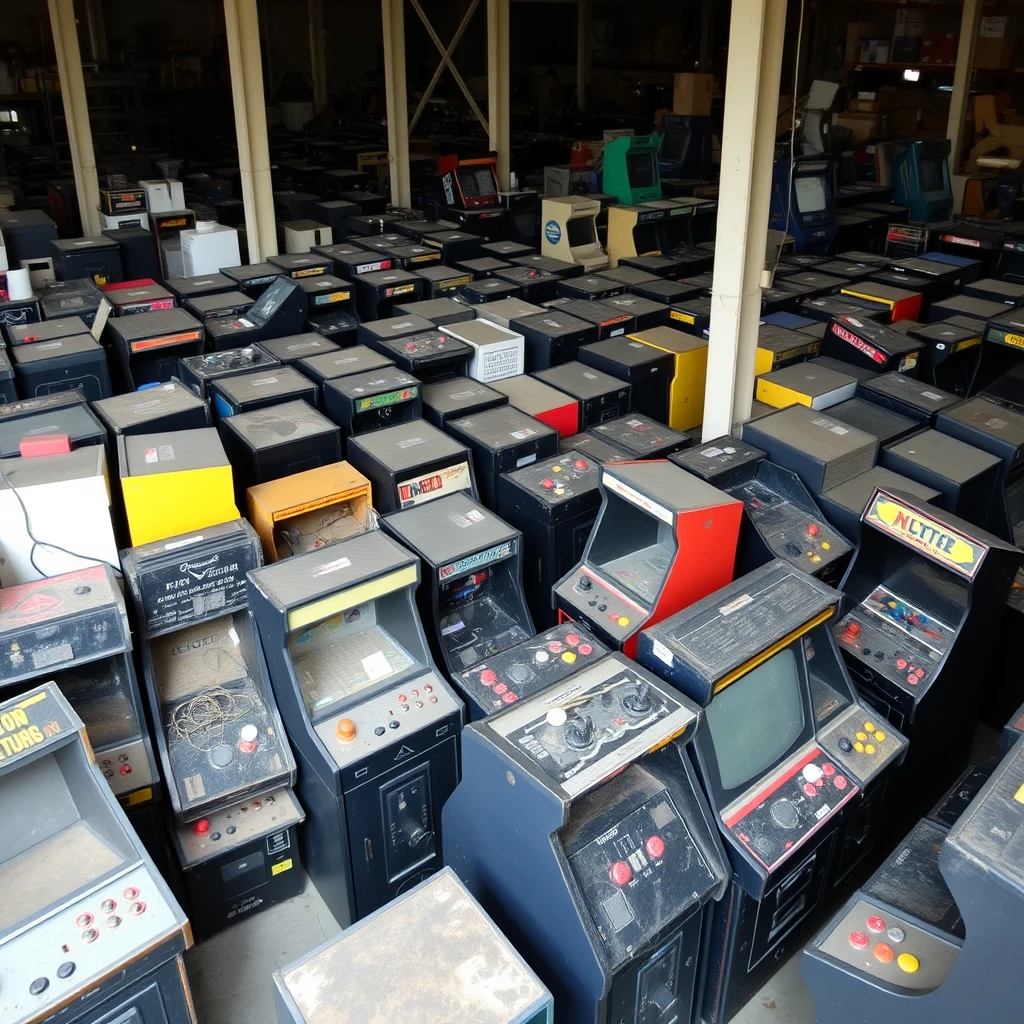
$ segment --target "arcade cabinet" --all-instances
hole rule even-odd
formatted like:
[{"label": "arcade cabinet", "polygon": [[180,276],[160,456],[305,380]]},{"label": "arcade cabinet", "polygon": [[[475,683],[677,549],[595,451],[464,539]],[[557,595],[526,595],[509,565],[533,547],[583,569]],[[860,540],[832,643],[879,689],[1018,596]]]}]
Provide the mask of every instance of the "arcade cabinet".
[{"label": "arcade cabinet", "polygon": [[949,168],[951,145],[949,140],[936,141],[916,141],[904,144],[891,160],[891,175],[893,186],[893,202],[909,208],[911,221],[933,223],[948,220],[954,207]]},{"label": "arcade cabinet", "polygon": [[4,756],[0,764],[0,800],[5,828],[0,850],[0,872],[8,888],[0,923],[0,976],[3,980],[4,1020],[13,1024],[53,1021],[71,1024],[129,1021],[192,1024],[195,1018],[182,955],[193,943],[188,921],[122,812],[97,763],[83,723],[54,682],[48,682],[0,704]]},{"label": "arcade cabinet", "polygon": [[678,114],[664,114],[661,123],[661,141],[658,157],[659,178],[710,179],[713,175],[712,119],[708,116],[697,116]]},{"label": "arcade cabinet", "polygon": [[596,220],[601,211],[601,204],[597,199],[577,195],[565,197],[545,198],[542,204],[542,219],[541,252],[542,256],[581,266],[588,275],[608,268],[611,263],[598,238]]},{"label": "arcade cabinet", "polygon": [[426,580],[418,591],[420,614],[438,662],[444,666],[448,678],[527,639],[535,632],[522,589],[522,534],[463,492],[389,516],[381,526],[398,541],[420,557]]},{"label": "arcade cabinet", "polygon": [[661,326],[627,335],[629,341],[642,343],[657,351],[670,354],[674,360],[671,375],[667,424],[674,430],[686,432],[699,426],[703,417],[707,370],[708,344],[707,339],[670,327]]},{"label": "arcade cabinet", "polygon": [[460,160],[455,154],[439,157],[438,167],[445,206],[440,212],[441,218],[452,220],[471,233],[497,239],[503,234],[499,224],[507,215],[499,197],[499,185],[496,171],[497,156],[490,156]]},{"label": "arcade cabinet", "polygon": [[769,228],[786,231],[794,238],[796,252],[824,254],[830,250],[838,228],[835,201],[835,170],[829,158],[815,157],[795,157],[792,170],[789,159],[777,160],[774,165],[769,218]]},{"label": "arcade cabinet", "polygon": [[692,222],[694,206],[673,200],[666,200],[641,206],[614,206],[609,208],[607,244],[611,267],[618,267],[622,261],[648,256],[653,256],[669,260],[677,265],[677,274],[689,277],[711,271],[714,260],[714,252],[693,245]]},{"label": "arcade cabinet", "polygon": [[1018,549],[973,525],[902,492],[877,489],[862,515],[860,543],[843,581],[842,617],[833,631],[859,693],[876,712],[911,739],[911,750],[901,774],[900,785],[906,807],[922,808],[937,797],[964,764],[971,746],[979,701],[985,697],[987,670],[995,655],[989,628],[999,619],[1022,555]]},{"label": "arcade cabinet", "polygon": [[695,705],[620,654],[611,654],[559,684],[467,727],[463,733],[463,779],[443,809],[445,859],[551,989],[561,1021],[571,1024],[668,1024],[691,1021],[702,974],[707,908],[723,891],[727,876],[724,855],[685,752],[700,713]]},{"label": "arcade cabinet", "polygon": [[726,895],[714,908],[699,1018],[706,1024],[727,1022],[799,944],[836,883],[868,853],[878,835],[888,774],[905,752],[906,742],[894,729],[877,727],[874,712],[858,701],[830,632],[841,594],[780,561],[772,561],[641,634],[638,660],[705,708],[706,721],[690,748],[731,864],[732,878]]},{"label": "arcade cabinet", "polygon": [[742,514],[742,503],[665,460],[602,466],[599,479],[602,503],[579,564],[554,586],[553,599],[560,621],[579,621],[612,650],[622,650],[632,658],[640,630],[665,618],[731,581]]},{"label": "arcade cabinet", "polygon": [[662,192],[658,158],[662,140],[658,135],[638,136],[619,136],[607,142],[603,151],[602,191],[606,194],[613,196],[619,204],[636,204],[662,199]]},{"label": "arcade cabinet", "polygon": [[[365,1024],[383,1019],[402,1020],[472,1021],[476,1024],[554,1024],[551,994],[448,867],[297,961],[273,973],[278,1024]],[[402,983],[388,995],[385,1008],[380,997],[380,965],[386,963],[401,963]]]},{"label": "arcade cabinet", "polygon": [[890,1019],[911,1024],[955,1024],[972,1019],[990,1024],[1012,1024],[1020,1019],[1019,952],[1024,920],[1024,865],[1021,856],[1023,818],[1024,744],[1017,742],[949,831],[926,819],[914,829],[894,856],[842,907],[803,952],[802,974],[816,1001],[818,1020],[844,1024]]},{"label": "arcade cabinet", "polygon": [[298,791],[309,816],[303,834],[306,869],[342,928],[372,912],[441,867],[440,808],[457,783],[462,704],[436,670],[415,605],[415,591],[421,577],[418,559],[381,532],[371,531],[250,573],[249,596],[272,681],[300,766]]}]

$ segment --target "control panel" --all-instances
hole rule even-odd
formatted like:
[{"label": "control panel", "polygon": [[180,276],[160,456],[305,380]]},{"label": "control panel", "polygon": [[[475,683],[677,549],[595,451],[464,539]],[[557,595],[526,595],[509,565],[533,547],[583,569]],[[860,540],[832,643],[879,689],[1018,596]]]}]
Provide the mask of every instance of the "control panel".
[{"label": "control panel", "polygon": [[451,336],[444,331],[430,330],[399,338],[387,340],[384,344],[395,351],[402,353],[411,359],[424,359],[443,355],[456,354],[472,355],[472,349],[464,342]]},{"label": "control panel", "polygon": [[[451,714],[461,715],[461,705],[452,697],[447,688],[434,673],[429,673],[392,688],[346,711],[339,717],[329,717],[316,724],[314,730],[339,768],[347,768],[374,755],[398,740],[402,740],[423,729],[440,723]],[[438,737],[450,733],[446,725],[444,733],[438,733]]]},{"label": "control panel", "polygon": [[119,796],[153,785],[160,780],[151,771],[150,759],[144,743],[140,738],[105,749],[96,755],[96,761],[115,794]]},{"label": "control panel", "polygon": [[815,574],[837,559],[850,553],[852,547],[829,524],[801,509],[756,479],[727,489],[731,495],[743,501],[748,518],[764,541],[772,554],[809,573]]},{"label": "control panel", "polygon": [[640,414],[634,414],[608,418],[596,428],[597,433],[602,437],[623,448],[639,459],[653,455],[664,456],[670,451],[684,446],[689,443],[689,438],[683,434]]},{"label": "control panel", "polygon": [[572,575],[558,584],[557,591],[565,596],[578,614],[578,620],[588,626],[599,626],[609,635],[617,640],[624,641],[638,631],[650,613],[636,602],[632,601],[594,572],[592,568],[584,564],[576,569]]},{"label": "control panel", "polygon": [[223,853],[240,847],[272,831],[273,835],[267,837],[267,854],[270,856],[281,851],[286,840],[277,830],[285,830],[303,818],[290,788],[280,788],[268,793],[246,800],[177,828],[178,843],[186,865],[201,863]]},{"label": "control panel", "polygon": [[767,781],[759,790],[749,791],[722,812],[725,825],[755,858],[770,871],[780,865],[859,791],[859,787],[828,754],[816,747],[804,751]]},{"label": "control panel", "polygon": [[948,976],[960,952],[960,946],[954,942],[940,937],[864,899],[858,899],[837,925],[819,945],[821,951],[878,980],[899,988],[917,991],[929,991],[939,986]]},{"label": "control panel", "polygon": [[602,657],[608,650],[573,622],[559,625],[481,663],[457,677],[458,685],[491,713],[559,682]]},{"label": "control panel", "polygon": [[908,745],[906,739],[886,722],[860,704],[854,704],[817,733],[817,741],[841,768],[866,786],[887,766],[899,757]]},{"label": "control panel", "polygon": [[[715,886],[717,880],[666,790],[660,791],[569,855],[569,864],[590,915],[613,960],[622,958],[679,917],[686,907]],[[673,991],[670,974],[661,981],[667,991]]]},{"label": "control panel", "polygon": [[555,505],[584,493],[594,491],[598,486],[600,465],[596,461],[582,456],[576,452],[570,452],[557,458],[543,459],[530,468],[519,471],[515,478],[518,485],[528,489],[540,500],[550,505]]},{"label": "control panel", "polygon": [[[87,894],[53,914],[37,919],[27,930],[12,937],[0,947],[0,1018],[7,1024],[20,1024],[49,1017],[48,1008],[63,1004],[93,989],[100,981],[121,971],[125,965],[162,941],[180,933],[182,927],[146,867],[136,867],[100,885]],[[15,892],[31,892],[40,880],[34,860],[25,857],[21,863],[26,875],[18,882],[8,874],[7,880]]]}]

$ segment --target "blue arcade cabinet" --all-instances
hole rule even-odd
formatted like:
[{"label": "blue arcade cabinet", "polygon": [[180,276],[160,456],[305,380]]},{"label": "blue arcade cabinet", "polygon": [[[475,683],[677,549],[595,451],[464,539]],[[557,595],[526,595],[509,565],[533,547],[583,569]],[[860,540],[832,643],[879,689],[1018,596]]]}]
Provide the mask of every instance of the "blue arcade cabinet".
[{"label": "blue arcade cabinet", "polygon": [[661,125],[661,145],[658,157],[659,172],[662,178],[704,179],[713,177],[712,146],[712,121],[710,117],[679,114],[664,114]]},{"label": "blue arcade cabinet", "polygon": [[936,141],[917,141],[910,143],[892,158],[893,202],[910,208],[912,221],[931,222],[946,220],[952,215],[953,198],[948,164],[952,146],[949,140]]},{"label": "blue arcade cabinet", "polygon": [[830,251],[837,232],[835,171],[831,159],[819,155],[811,157],[795,157],[792,170],[792,185],[790,190],[790,163],[788,159],[777,159],[774,165],[769,220],[770,228],[789,232],[794,239],[796,253],[824,254]]}]

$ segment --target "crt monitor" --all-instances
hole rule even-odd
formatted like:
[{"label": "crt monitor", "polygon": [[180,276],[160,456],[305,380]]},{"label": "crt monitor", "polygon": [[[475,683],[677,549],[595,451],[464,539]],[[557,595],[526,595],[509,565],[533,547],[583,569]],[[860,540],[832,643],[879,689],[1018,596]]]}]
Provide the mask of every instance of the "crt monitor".
[{"label": "crt monitor", "polygon": [[626,158],[627,172],[630,188],[635,190],[648,189],[654,187],[656,183],[655,168],[655,156],[652,152],[629,153]]},{"label": "crt monitor", "polygon": [[948,164],[952,146],[948,140],[936,141],[917,141],[909,144],[894,156],[892,162],[893,202],[910,207],[910,220],[926,222],[946,219],[952,214],[953,200]]},{"label": "crt monitor", "polygon": [[456,171],[460,188],[464,197],[468,199],[475,199],[495,196],[497,190],[492,164],[481,165],[459,166]]},{"label": "crt monitor", "polygon": [[590,216],[570,218],[566,223],[566,232],[569,249],[598,244],[596,229],[596,220]]},{"label": "crt monitor", "polygon": [[794,178],[794,197],[798,212],[802,214],[810,214],[823,212],[827,205],[827,197],[825,179],[823,175],[816,175],[812,176],[798,176]]}]

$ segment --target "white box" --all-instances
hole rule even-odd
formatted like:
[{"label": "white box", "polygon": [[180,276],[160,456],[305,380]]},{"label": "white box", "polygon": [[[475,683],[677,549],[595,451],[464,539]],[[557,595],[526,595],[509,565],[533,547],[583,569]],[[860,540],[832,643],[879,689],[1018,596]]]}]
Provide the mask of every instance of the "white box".
[{"label": "white box", "polygon": [[181,231],[179,236],[181,246],[183,266],[183,276],[190,277],[205,274],[217,273],[221,268],[239,266],[241,262],[237,228],[208,221],[198,223],[196,228]]},{"label": "white box", "polygon": [[286,253],[293,254],[308,253],[313,246],[333,245],[333,233],[331,227],[310,219],[301,219],[282,223]]},{"label": "white box", "polygon": [[99,210],[101,231],[116,230],[127,227],[141,227],[148,231],[150,228],[146,211],[118,214],[106,214]]},{"label": "white box", "polygon": [[524,374],[524,336],[488,320],[477,319],[446,325],[444,332],[473,346],[474,352],[468,372],[470,377],[484,383]]},{"label": "white box", "polygon": [[153,213],[160,213],[171,212],[185,208],[185,202],[182,182],[168,179],[139,180],[139,184],[146,192],[148,210]]},{"label": "white box", "polygon": [[[32,289],[37,292],[46,285],[55,281],[55,273],[52,257],[37,257],[20,261],[21,268],[29,270]],[[0,243],[0,251],[2,251],[2,243]]]},{"label": "white box", "polygon": [[[112,525],[104,448],[100,446],[88,446],[66,454],[2,460],[0,466],[17,495],[5,484],[0,484],[0,586],[7,587],[44,578],[32,565],[33,543],[26,528],[26,513],[33,534],[41,542],[34,550],[34,560],[48,577],[80,569],[101,560],[118,565],[118,554]],[[75,555],[46,546],[47,540],[66,549]],[[25,512],[17,501],[19,496],[24,504]]]}]

